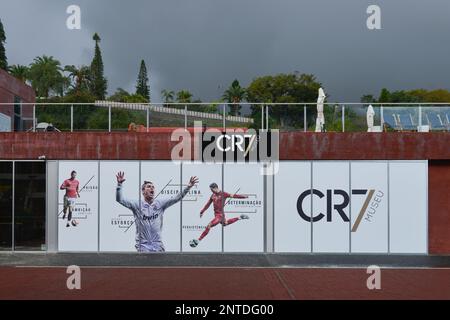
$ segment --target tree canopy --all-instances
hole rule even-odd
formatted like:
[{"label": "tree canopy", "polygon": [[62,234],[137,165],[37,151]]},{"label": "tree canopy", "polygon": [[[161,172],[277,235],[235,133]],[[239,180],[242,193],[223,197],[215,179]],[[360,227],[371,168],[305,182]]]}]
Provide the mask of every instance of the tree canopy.
[{"label": "tree canopy", "polygon": [[8,70],[8,66],[6,53],[5,44],[6,40],[6,36],[3,25],[0,18],[0,69],[7,70]]},{"label": "tree canopy", "polygon": [[149,80],[147,70],[147,68],[144,60],[141,61],[140,70],[138,76],[136,88],[136,94],[141,96],[145,98],[149,103],[150,101],[150,93]]}]

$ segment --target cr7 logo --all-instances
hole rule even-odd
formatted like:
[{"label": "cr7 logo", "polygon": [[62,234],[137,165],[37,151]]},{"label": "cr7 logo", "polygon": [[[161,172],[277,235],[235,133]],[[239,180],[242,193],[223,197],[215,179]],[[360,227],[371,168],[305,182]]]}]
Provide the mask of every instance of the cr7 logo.
[{"label": "cr7 logo", "polygon": [[[308,222],[316,222],[322,220],[325,216],[323,212],[316,213],[311,216],[305,213],[302,206],[305,199],[311,196],[315,196],[321,199],[325,197],[326,203],[326,216],[327,222],[331,222],[333,218],[333,211],[336,211],[344,222],[350,222],[349,218],[344,211],[348,206],[350,199],[349,194],[345,190],[337,189],[332,190],[330,189],[326,190],[326,194],[316,189],[304,191],[297,199],[297,209],[298,213],[302,219]],[[352,189],[352,195],[364,195],[368,194],[362,208],[361,209],[357,219],[358,225],[367,208],[376,190],[360,189]],[[335,202],[336,195],[343,199],[339,202]]]}]

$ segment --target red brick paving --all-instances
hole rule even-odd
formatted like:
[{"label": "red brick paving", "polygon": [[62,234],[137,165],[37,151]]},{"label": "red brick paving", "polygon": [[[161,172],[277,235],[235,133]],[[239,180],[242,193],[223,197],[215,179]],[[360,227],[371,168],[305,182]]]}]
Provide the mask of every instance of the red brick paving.
[{"label": "red brick paving", "polygon": [[82,268],[81,280],[81,290],[68,290],[66,286],[68,275],[65,268],[22,268],[6,267],[0,269],[0,299],[170,299],[179,300],[190,299],[209,300],[234,299],[239,300],[302,299],[450,299],[450,269],[381,269],[381,290],[368,290],[366,286],[368,275],[365,269],[307,268],[132,268]]}]

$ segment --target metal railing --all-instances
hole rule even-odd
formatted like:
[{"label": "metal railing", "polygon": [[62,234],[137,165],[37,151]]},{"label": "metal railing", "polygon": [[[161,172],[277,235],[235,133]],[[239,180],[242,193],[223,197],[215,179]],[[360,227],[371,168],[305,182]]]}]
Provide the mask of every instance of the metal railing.
[{"label": "metal railing", "polygon": [[[19,103],[0,103],[0,131],[42,131],[47,124],[56,131],[133,131],[148,132],[161,127],[167,128],[192,127],[195,121],[202,121],[203,126],[221,128],[235,127],[244,128],[292,130],[311,132],[316,131],[317,103],[153,103],[149,104],[137,103],[122,103],[106,101],[98,101],[94,103]],[[450,103],[371,103],[374,112],[372,132],[399,131],[417,131],[421,132],[436,131],[450,132]],[[327,132],[368,132],[367,113],[368,103],[324,103],[325,124],[319,130]],[[236,106],[240,106],[241,110],[234,110]],[[20,114],[16,113],[20,108]]]}]

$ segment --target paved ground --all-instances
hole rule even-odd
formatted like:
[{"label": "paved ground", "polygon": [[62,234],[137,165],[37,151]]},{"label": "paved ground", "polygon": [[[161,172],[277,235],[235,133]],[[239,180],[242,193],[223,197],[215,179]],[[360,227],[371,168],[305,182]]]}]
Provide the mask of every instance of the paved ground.
[{"label": "paved ground", "polygon": [[343,269],[329,268],[294,268],[150,268],[81,268],[81,290],[67,290],[66,283],[68,275],[65,268],[59,267],[48,268],[10,267],[1,267],[0,272],[0,299],[202,299],[212,299],[216,300],[229,299],[355,299],[450,299],[450,269],[381,269],[381,290],[368,290],[366,286],[367,275],[366,269],[352,268]]},{"label": "paved ground", "polygon": [[350,255],[328,254],[202,254],[174,254],[170,253],[162,254],[113,253],[112,253],[0,253],[0,266],[66,266],[70,265],[87,266],[118,266],[167,267],[194,267],[198,266],[207,267],[325,267],[358,267],[365,268],[370,265],[375,265],[388,268],[396,267],[401,268],[407,267],[426,268],[450,268],[450,255],[444,256],[410,255],[364,255],[354,254]]},{"label": "paved ground", "polygon": [[[450,256],[433,257],[421,256],[350,256],[330,255],[326,256],[260,255],[179,255],[93,254],[0,254],[0,299],[202,299],[251,299],[433,299],[450,299]],[[72,264],[79,265],[81,269],[81,290],[68,290],[66,286],[67,277],[66,266]],[[366,284],[368,276],[366,269],[369,264],[378,264],[381,268],[381,290],[368,290]]]}]

